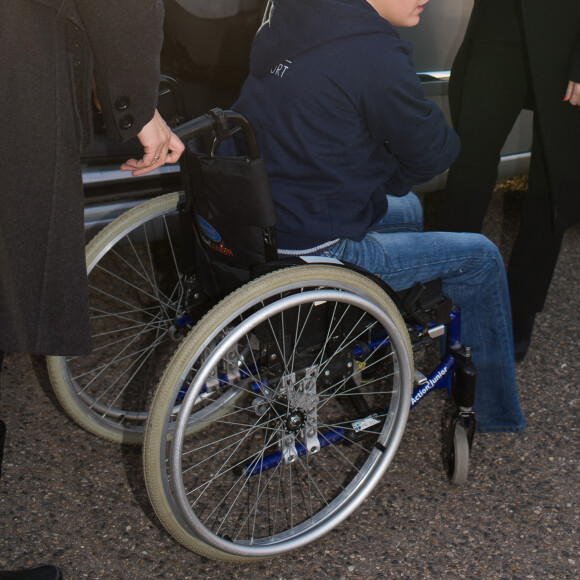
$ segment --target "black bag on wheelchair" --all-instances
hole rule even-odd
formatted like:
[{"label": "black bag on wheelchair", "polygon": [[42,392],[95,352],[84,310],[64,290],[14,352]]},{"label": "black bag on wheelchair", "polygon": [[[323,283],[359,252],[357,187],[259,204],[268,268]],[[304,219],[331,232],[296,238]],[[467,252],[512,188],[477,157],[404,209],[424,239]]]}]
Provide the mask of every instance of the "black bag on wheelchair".
[{"label": "black bag on wheelchair", "polygon": [[[208,296],[216,297],[227,293],[253,277],[255,267],[277,258],[275,235],[276,216],[268,179],[263,158],[259,154],[251,126],[242,116],[229,111],[213,110],[210,114],[214,120],[214,132],[206,138],[189,141],[182,157],[181,164],[186,193],[187,214],[192,223],[196,244],[195,266],[203,290]],[[235,155],[215,155],[219,143],[229,139],[237,150]],[[243,139],[236,137],[241,127]]]}]

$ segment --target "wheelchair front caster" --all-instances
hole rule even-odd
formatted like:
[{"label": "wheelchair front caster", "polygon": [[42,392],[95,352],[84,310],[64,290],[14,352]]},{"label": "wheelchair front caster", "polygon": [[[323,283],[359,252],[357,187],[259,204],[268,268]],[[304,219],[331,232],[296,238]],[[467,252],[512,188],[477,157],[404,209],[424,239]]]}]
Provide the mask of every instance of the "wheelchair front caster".
[{"label": "wheelchair front caster", "polygon": [[454,430],[452,440],[448,454],[448,460],[447,471],[450,482],[456,485],[461,485],[466,483],[469,469],[469,456],[470,452],[468,439],[466,429],[460,423],[456,423]]},{"label": "wheelchair front caster", "polygon": [[464,415],[460,414],[452,421],[450,437],[447,452],[447,473],[451,483],[458,485],[462,485],[466,483],[469,470],[470,454],[475,428],[475,417],[470,413]]}]

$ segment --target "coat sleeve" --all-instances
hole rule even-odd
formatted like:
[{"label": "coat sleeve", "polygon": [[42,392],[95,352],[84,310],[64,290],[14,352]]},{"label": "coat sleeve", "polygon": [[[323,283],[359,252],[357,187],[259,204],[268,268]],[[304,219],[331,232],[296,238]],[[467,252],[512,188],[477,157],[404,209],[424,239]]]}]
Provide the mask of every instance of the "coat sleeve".
[{"label": "coat sleeve", "polygon": [[94,62],[94,74],[98,95],[108,134],[117,140],[125,141],[137,135],[146,123],[150,121],[157,105],[158,87],[160,71],[160,53],[163,36],[163,4],[161,0],[74,0],[91,46]]},{"label": "coat sleeve", "polygon": [[389,188],[394,195],[406,194],[412,186],[428,181],[446,170],[455,159],[459,151],[459,139],[453,129],[448,125],[440,108],[433,102],[427,98],[412,64],[411,50],[407,43],[399,42],[387,49],[382,58],[377,58],[378,65],[362,91],[363,113],[372,137],[375,141],[386,143],[391,154],[397,159],[398,167],[389,182]]}]

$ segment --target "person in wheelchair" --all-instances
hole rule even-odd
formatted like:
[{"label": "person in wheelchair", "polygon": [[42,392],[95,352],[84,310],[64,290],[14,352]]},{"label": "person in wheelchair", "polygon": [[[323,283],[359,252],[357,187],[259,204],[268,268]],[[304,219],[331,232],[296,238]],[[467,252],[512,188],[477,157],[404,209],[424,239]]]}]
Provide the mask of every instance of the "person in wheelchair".
[{"label": "person in wheelchair", "polygon": [[503,261],[495,245],[481,234],[422,231],[422,208],[419,200],[410,190],[413,185],[425,182],[446,170],[458,154],[460,142],[437,106],[426,98],[412,64],[411,45],[399,38],[395,28],[417,25],[427,0],[274,0],[271,12],[255,38],[250,56],[250,73],[233,108],[252,122],[268,171],[277,214],[277,236],[280,255],[314,255],[331,257],[360,266],[380,277],[396,291],[412,286],[416,282],[442,278],[444,291],[462,311],[462,342],[470,345],[479,376],[474,407],[480,432],[520,432],[526,427],[516,392],[510,306]]}]

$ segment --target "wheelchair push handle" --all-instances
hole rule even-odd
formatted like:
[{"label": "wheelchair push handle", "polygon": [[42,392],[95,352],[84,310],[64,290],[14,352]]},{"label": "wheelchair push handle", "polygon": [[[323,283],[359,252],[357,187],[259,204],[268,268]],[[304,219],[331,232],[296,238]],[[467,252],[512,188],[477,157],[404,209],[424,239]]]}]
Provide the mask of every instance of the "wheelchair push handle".
[{"label": "wheelchair push handle", "polygon": [[248,157],[251,159],[257,159],[260,155],[253,129],[249,121],[242,115],[234,111],[215,108],[207,113],[174,128],[173,132],[185,143],[194,138],[213,133],[214,137],[217,142],[223,141],[231,137],[241,129]]}]

